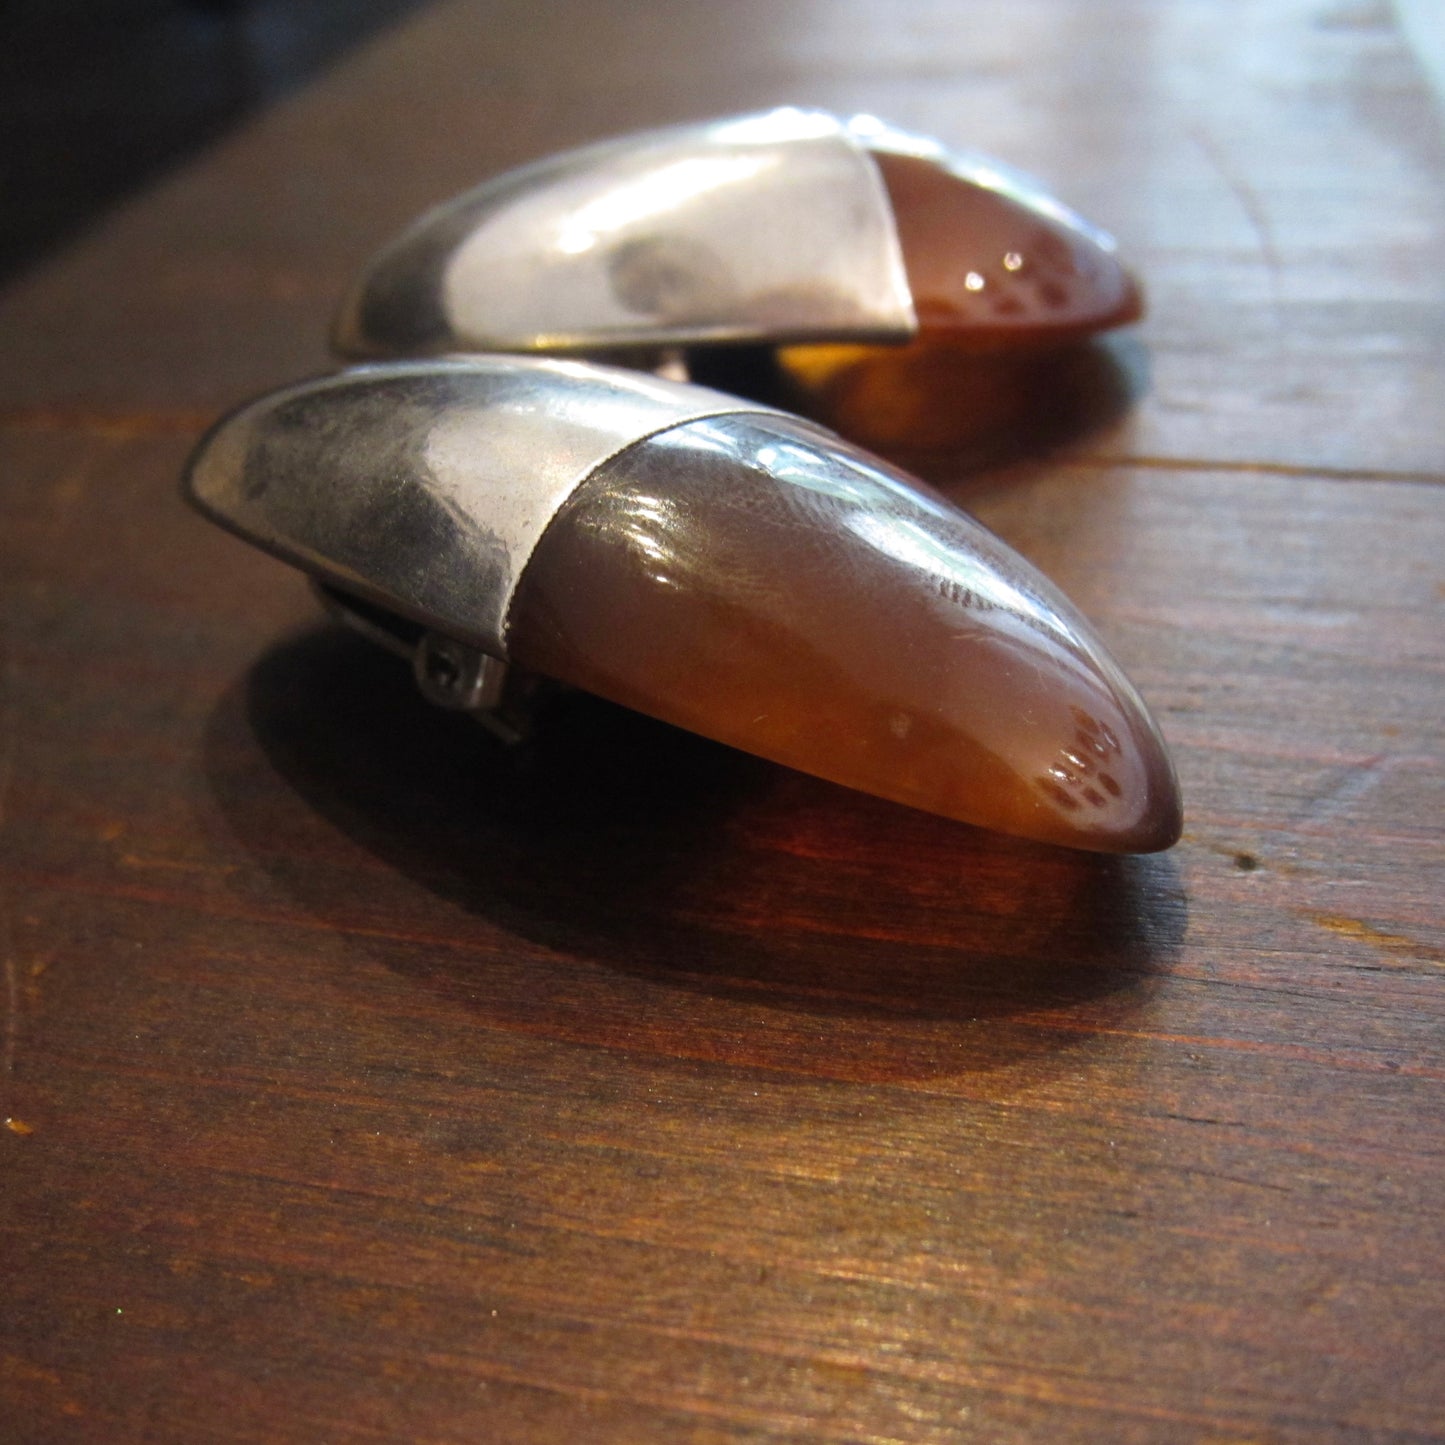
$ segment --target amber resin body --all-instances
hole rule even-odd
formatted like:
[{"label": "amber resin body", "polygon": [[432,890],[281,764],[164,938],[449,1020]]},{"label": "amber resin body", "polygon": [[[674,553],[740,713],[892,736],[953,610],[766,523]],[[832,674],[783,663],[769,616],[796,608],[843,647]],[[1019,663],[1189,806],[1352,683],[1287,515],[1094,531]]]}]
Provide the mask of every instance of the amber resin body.
[{"label": "amber resin body", "polygon": [[614,457],[580,486],[546,529],[522,577],[508,617],[507,649],[514,663],[809,773],[957,819],[1042,840],[1097,850],[1143,852],[1171,846],[1181,828],[1178,790],[1163,744],[1140,699],[1070,602],[984,528],[866,455],[800,422],[734,415],[697,422],[654,436]]},{"label": "amber resin body", "polygon": [[932,160],[880,151],[874,155],[888,192],[921,336],[941,335],[956,343],[977,346],[1060,344],[1137,320],[1143,311],[1140,289],[1109,248],[1079,225],[1049,215],[1045,201],[965,183]]}]

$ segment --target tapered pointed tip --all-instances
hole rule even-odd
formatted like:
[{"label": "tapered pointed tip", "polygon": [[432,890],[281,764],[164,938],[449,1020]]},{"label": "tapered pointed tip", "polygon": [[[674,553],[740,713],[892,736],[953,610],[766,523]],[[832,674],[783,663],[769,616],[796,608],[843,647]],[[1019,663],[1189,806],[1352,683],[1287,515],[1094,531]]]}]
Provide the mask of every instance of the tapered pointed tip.
[{"label": "tapered pointed tip", "polygon": [[1014,787],[1005,807],[1018,810],[1014,821],[1006,821],[1002,807],[989,826],[1038,840],[1104,852],[1147,853],[1165,850],[1178,841],[1182,826],[1182,806],[1176,775],[1160,734],[1141,701],[1101,650],[1089,656],[1084,670],[1094,675],[1076,678],[1074,700],[1065,703],[1062,689],[1052,699],[1050,726],[1014,758]]},{"label": "tapered pointed tip", "polygon": [[982,166],[949,168],[938,159],[884,152],[875,156],[889,193],[920,330],[982,345],[1055,345],[1136,321],[1143,314],[1143,294],[1137,279],[1119,262],[1112,239],[1073,214],[1041,190],[998,169]]},{"label": "tapered pointed tip", "polygon": [[1141,700],[1076,610],[1044,579],[978,524],[865,454],[792,420],[730,417],[680,426],[628,449],[587,480],[544,533],[521,580],[509,623],[508,650],[520,664],[729,744],[842,784],[974,824],[1042,841],[1101,851],[1144,852],[1168,848],[1179,834],[1180,796],[1164,745]]}]

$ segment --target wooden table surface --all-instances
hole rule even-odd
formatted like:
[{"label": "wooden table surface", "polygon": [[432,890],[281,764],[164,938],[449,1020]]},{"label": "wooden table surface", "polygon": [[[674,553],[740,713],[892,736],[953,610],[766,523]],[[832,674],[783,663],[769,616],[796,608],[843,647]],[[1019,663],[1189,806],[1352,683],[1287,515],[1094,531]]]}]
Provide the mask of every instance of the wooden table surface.
[{"label": "wooden table surface", "polygon": [[[1445,1440],[1445,465],[1445,148],[1440,121],[1386,5],[1369,0],[685,0],[448,0],[378,40],[9,288],[0,312],[0,1439],[36,1441],[1371,1441]],[[1094,618],[1159,715],[1183,776],[1187,834],[1169,855],[1116,861],[1004,840],[789,774],[581,699],[557,710],[523,759],[499,758],[471,726],[426,708],[400,666],[321,624],[298,577],[188,514],[176,497],[178,467],[211,416],[252,392],[324,367],[329,312],[360,259],[419,207],[524,159],[613,132],[790,101],[872,112],[1028,167],[1123,239],[1152,296],[1148,321],[1105,345],[1043,364],[843,378],[843,419],[971,508],[1050,573]]]}]

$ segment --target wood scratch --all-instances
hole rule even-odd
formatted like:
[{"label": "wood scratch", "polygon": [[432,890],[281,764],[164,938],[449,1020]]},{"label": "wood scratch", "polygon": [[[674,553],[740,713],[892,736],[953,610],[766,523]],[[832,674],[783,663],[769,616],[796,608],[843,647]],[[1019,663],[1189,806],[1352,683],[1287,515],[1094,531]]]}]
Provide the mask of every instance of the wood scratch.
[{"label": "wood scratch", "polygon": [[1126,468],[1242,476],[1276,477],[1312,481],[1380,482],[1434,485],[1445,483],[1445,474],[1440,471],[1336,466],[1269,461],[1100,452],[1092,455],[1080,454],[1058,459],[1058,467],[1085,470],[1108,470]]},{"label": "wood scratch", "polygon": [[127,440],[140,437],[193,436],[205,430],[215,418],[212,412],[177,408],[109,409],[95,407],[43,405],[39,406],[0,406],[0,429],[34,432],[76,432],[91,433],[108,439]]},{"label": "wood scratch", "polygon": [[6,1008],[3,1042],[0,1046],[0,1077],[8,1083],[13,1074],[18,1035],[19,983],[11,942],[8,914],[0,904],[0,951],[3,955],[3,962]]},{"label": "wood scratch", "polygon": [[[7,1087],[13,1075],[19,1033],[19,980],[14,952],[9,903],[2,876],[0,878],[0,964],[3,968],[5,1011],[3,1030],[0,1034],[0,1079]],[[0,698],[0,839],[3,839],[7,818],[7,804],[15,772],[18,726],[18,704],[15,699],[15,666],[12,658],[7,654],[0,658],[0,682],[5,683]]]},{"label": "wood scratch", "polygon": [[231,864],[219,865],[215,863],[141,855],[127,852],[121,855],[119,860],[122,866],[143,870],[166,870],[200,874],[225,876],[236,871],[237,865]]},{"label": "wood scratch", "polygon": [[1352,917],[1313,912],[1305,915],[1312,923],[1336,935],[1368,944],[1382,951],[1436,966],[1445,966],[1445,951],[1433,948],[1407,935],[1385,931]]},{"label": "wood scratch", "polygon": [[1238,205],[1244,215],[1254,237],[1269,278],[1269,288],[1277,324],[1282,321],[1283,265],[1266,209],[1257,192],[1231,168],[1222,149],[1202,127],[1192,127],[1189,133]]},{"label": "wood scratch", "polygon": [[3,833],[6,822],[8,797],[13,780],[18,728],[18,705],[14,699],[15,668],[12,661],[0,653],[0,681],[5,684],[0,694],[0,718],[4,719],[0,731],[0,833]]},{"label": "wood scratch", "polygon": [[1311,799],[1297,820],[1301,823],[1318,822],[1337,816],[1361,801],[1377,787],[1381,781],[1407,761],[1401,757],[1378,753],[1365,758],[1356,764],[1348,765],[1341,775],[1321,793]]}]

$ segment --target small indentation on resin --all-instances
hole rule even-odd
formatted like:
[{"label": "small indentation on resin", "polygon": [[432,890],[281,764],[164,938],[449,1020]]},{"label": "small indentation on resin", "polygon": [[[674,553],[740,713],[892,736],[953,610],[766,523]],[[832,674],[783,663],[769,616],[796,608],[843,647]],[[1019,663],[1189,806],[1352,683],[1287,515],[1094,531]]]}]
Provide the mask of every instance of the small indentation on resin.
[{"label": "small indentation on resin", "polygon": [[[1100,758],[1106,758],[1119,751],[1119,744],[1113,734],[1100,723],[1096,735],[1091,735],[1081,730],[1075,733],[1075,740],[1080,748]],[[1092,766],[1092,761],[1088,764],[1080,764],[1084,766]]]},{"label": "small indentation on resin", "polygon": [[1055,781],[1051,778],[1045,776],[1036,780],[1039,787],[1054,803],[1068,811],[1077,811],[1080,805],[1076,799]]}]

